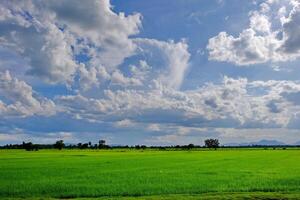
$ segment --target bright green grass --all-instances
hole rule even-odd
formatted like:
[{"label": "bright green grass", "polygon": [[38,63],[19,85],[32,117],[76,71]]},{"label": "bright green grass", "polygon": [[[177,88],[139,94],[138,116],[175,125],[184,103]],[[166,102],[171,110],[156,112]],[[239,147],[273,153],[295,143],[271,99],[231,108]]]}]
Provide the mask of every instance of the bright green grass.
[{"label": "bright green grass", "polygon": [[[228,150],[206,151],[119,151],[103,151],[65,150],[61,151],[49,150],[43,150],[36,152],[28,152],[20,150],[1,150],[0,155],[0,197],[20,198],[27,197],[65,198],[78,197],[98,197],[139,196],[162,196],[178,194],[178,199],[199,199],[192,196],[180,198],[184,195],[208,193],[222,193],[243,192],[246,196],[260,192],[277,192],[275,196],[284,193],[290,193],[291,197],[300,198],[300,150]],[[159,199],[154,197],[140,199]]]}]

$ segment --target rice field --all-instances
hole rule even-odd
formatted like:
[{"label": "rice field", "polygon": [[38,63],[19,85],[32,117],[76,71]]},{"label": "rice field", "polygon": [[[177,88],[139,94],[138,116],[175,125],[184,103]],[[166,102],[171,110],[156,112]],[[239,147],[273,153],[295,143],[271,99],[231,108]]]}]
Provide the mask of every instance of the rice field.
[{"label": "rice field", "polygon": [[214,151],[196,151],[112,150],[42,150],[35,152],[27,152],[23,150],[0,150],[0,199],[20,199],[24,198],[33,199],[79,198],[90,199],[199,199],[271,199],[300,199],[300,150],[295,149],[283,150],[246,149],[230,150],[221,149]]}]

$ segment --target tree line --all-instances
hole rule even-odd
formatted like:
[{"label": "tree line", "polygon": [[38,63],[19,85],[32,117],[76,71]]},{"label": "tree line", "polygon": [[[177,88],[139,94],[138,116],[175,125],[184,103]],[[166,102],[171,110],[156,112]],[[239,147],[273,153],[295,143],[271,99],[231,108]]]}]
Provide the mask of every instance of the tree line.
[{"label": "tree line", "polygon": [[165,146],[149,146],[143,145],[127,146],[129,145],[121,146],[110,146],[106,144],[106,141],[101,139],[96,144],[92,144],[91,142],[86,143],[70,144],[66,145],[64,141],[63,140],[59,140],[57,141],[53,144],[34,144],[31,142],[24,142],[21,144],[9,144],[2,146],[0,146],[0,149],[24,149],[28,151],[36,151],[40,149],[56,149],[60,150],[65,149],[104,149],[121,148],[142,149],[150,148],[153,149],[153,148],[157,149],[164,150],[168,148],[181,149],[187,150],[195,148],[211,148],[216,149],[219,147],[219,143],[218,139],[208,139],[204,140],[205,146],[196,145],[192,144],[185,145]]}]

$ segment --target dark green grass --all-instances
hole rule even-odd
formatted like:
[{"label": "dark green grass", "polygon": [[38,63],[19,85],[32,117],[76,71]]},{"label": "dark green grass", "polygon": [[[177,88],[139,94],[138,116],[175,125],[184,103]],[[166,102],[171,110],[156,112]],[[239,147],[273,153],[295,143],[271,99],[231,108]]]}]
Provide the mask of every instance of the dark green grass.
[{"label": "dark green grass", "polygon": [[[123,196],[133,197],[142,196],[153,196],[151,197],[140,197],[140,199],[163,199],[164,195],[175,195],[180,199],[198,199],[206,193],[224,193],[220,198],[237,191],[243,195],[284,195],[289,192],[291,198],[299,199],[300,189],[300,150],[228,150],[206,151],[96,151],[71,150],[67,151],[44,150],[36,152],[27,152],[20,150],[1,150],[0,155],[0,197],[13,198],[40,198],[77,198],[81,197],[96,198],[118,197]],[[174,198],[166,196],[165,199],[174,199]]]},{"label": "dark green grass", "polygon": [[[256,200],[299,200],[300,198],[300,194],[298,193],[288,193],[258,192],[250,192],[246,193],[209,193],[189,195],[180,194],[172,195],[147,196],[131,197],[109,197],[87,198],[77,198],[74,200],[251,200],[255,199]],[[45,198],[41,197],[37,198],[31,198],[29,197],[24,199],[27,200],[58,200],[55,198]],[[23,200],[24,198],[4,198],[2,199],[9,200]]]}]

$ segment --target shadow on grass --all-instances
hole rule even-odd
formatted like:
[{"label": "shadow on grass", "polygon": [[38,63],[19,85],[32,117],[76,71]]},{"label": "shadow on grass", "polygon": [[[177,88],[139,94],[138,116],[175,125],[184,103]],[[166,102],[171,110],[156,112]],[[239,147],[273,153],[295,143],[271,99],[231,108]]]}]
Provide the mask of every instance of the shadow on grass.
[{"label": "shadow on grass", "polygon": [[150,196],[128,197],[103,197],[95,198],[97,197],[90,198],[86,197],[82,198],[75,198],[71,196],[67,197],[59,198],[45,198],[41,197],[29,198],[2,198],[0,199],[13,200],[19,200],[23,199],[28,200],[55,200],[59,199],[63,200],[64,199],[68,200],[72,199],[77,200],[254,200],[252,199],[259,200],[300,200],[300,193],[285,193],[263,192],[251,192],[249,193],[210,193],[204,194],[182,195],[178,194],[170,195]]}]

